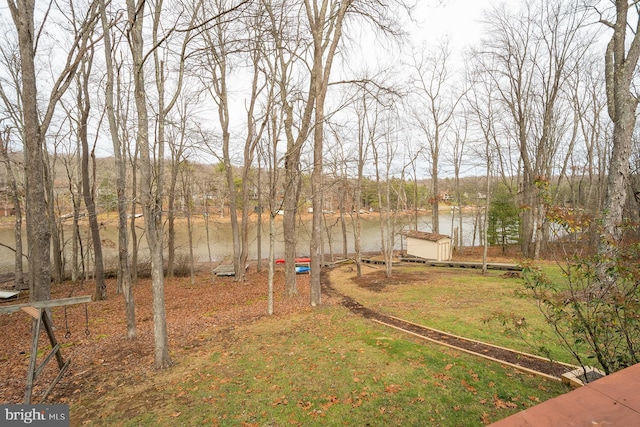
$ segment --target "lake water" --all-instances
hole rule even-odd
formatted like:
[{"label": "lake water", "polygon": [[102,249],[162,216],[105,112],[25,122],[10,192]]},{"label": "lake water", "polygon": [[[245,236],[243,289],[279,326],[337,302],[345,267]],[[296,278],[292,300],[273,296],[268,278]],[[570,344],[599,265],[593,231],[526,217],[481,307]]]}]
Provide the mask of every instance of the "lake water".
[{"label": "lake water", "polygon": [[[226,221],[216,221],[212,220],[208,222],[212,258],[214,262],[231,261],[233,250],[230,224]],[[375,213],[361,214],[361,245],[364,252],[381,251],[381,237],[379,215]],[[102,222],[101,235],[106,264],[114,267],[117,259],[117,218],[112,216]],[[325,222],[326,226],[323,237],[325,253],[341,254],[343,250],[342,245],[342,232],[338,215],[328,215]],[[208,261],[207,234],[202,216],[194,216],[193,235],[194,254],[198,261]],[[311,220],[301,220],[298,224],[298,239],[297,252],[298,256],[308,255],[311,230]],[[176,226],[176,252],[179,256],[189,254],[186,220],[180,219]],[[474,215],[463,213],[462,241],[463,245],[478,244],[477,237],[473,243]],[[14,263],[14,253],[5,247],[0,247],[0,273],[12,272]],[[251,217],[249,259],[256,259],[258,254],[257,241],[257,218],[255,214]],[[284,243],[282,227],[282,217],[277,217],[276,222],[276,258],[284,257]],[[440,216],[440,233],[449,236],[452,232],[452,216],[451,212],[441,211]],[[264,222],[262,232],[262,257],[267,259],[269,241],[267,215],[263,215]],[[16,247],[12,228],[0,229],[0,242],[8,246]],[[347,228],[348,253],[354,253],[354,239],[351,218],[346,216]],[[409,230],[408,223],[413,220],[411,216],[397,216],[396,221],[396,232]],[[421,215],[418,220],[418,231],[432,231],[430,215]],[[140,243],[140,257],[144,260],[146,253],[146,241],[142,228],[138,228],[138,236]],[[398,233],[395,239],[395,249],[401,249],[405,243]],[[88,230],[87,221],[81,222],[84,238],[88,240]],[[71,246],[68,242],[64,252],[71,254]],[[458,216],[456,214],[454,227],[459,227]],[[67,239],[71,235],[70,227],[65,233]],[[327,236],[331,235],[331,249]],[[26,231],[22,234],[26,239]]]}]

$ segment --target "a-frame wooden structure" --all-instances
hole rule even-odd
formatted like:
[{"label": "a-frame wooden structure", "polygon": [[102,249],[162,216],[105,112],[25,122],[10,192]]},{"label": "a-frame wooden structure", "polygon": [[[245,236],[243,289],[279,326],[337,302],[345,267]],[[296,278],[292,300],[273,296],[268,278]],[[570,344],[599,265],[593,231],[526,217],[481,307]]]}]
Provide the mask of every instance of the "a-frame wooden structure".
[{"label": "a-frame wooden structure", "polygon": [[[65,362],[60,350],[60,345],[56,340],[51,320],[47,311],[48,308],[91,302],[91,296],[77,297],[53,300],[32,302],[28,303],[5,306],[0,306],[0,314],[17,312],[21,310],[33,317],[32,330],[32,340],[30,358],[27,374],[24,404],[30,404],[32,399],[32,394],[34,382],[37,377],[42,371],[50,360],[55,356],[59,369],[59,373],[41,397],[43,401],[60,380],[68,368],[71,361],[71,358]],[[39,366],[36,366],[40,333],[43,325],[49,339],[52,349]]]}]

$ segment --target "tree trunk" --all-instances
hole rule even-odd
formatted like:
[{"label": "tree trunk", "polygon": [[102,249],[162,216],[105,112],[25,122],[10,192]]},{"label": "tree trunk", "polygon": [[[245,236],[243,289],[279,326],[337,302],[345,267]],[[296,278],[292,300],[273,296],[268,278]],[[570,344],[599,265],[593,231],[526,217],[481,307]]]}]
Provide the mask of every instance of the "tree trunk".
[{"label": "tree trunk", "polygon": [[269,244],[268,267],[268,314],[273,316],[274,310],[274,290],[275,256],[275,217],[273,211],[269,217]]},{"label": "tree trunk", "polygon": [[131,235],[131,278],[132,284],[136,284],[138,280],[139,252],[138,250],[139,244],[137,235],[136,222],[137,209],[139,203],[138,199],[137,168],[138,148],[137,145],[132,160],[132,182],[131,186],[132,190],[131,199],[131,205],[130,224],[129,228]]},{"label": "tree trunk", "polygon": [[118,290],[123,293],[125,304],[125,314],[127,326],[127,338],[134,339],[137,335],[135,316],[135,304],[129,260],[127,216],[126,181],[126,152],[123,148],[118,131],[118,124],[116,118],[114,103],[114,69],[111,45],[111,34],[107,20],[105,0],[100,0],[100,10],[103,33],[105,60],[107,77],[105,88],[105,105],[109,126],[110,135],[112,142],[117,176],[116,185],[118,217]]},{"label": "tree trunk", "polygon": [[347,191],[346,186],[346,181],[347,177],[344,175],[342,183],[342,190],[339,196],[339,210],[342,239],[342,255],[343,259],[348,259],[348,250],[347,227],[345,215],[345,200]]},{"label": "tree trunk", "polygon": [[[259,87],[260,73],[260,61],[262,54],[259,48],[252,46],[250,50],[250,54],[252,62],[252,70],[251,91],[246,118],[247,125],[246,126],[247,132],[244,145],[243,154],[243,158],[244,162],[242,170],[242,199],[243,207],[242,214],[240,266],[241,265],[240,280],[246,280],[246,267],[249,254],[249,234],[250,194],[250,174],[253,163],[256,147],[266,127],[267,122],[264,119],[259,129],[255,130],[255,107],[258,100],[258,95],[263,89]],[[261,213],[258,213],[258,238],[260,238],[261,220]],[[258,165],[258,188],[259,183],[260,165]],[[258,189],[258,200],[260,190]]]},{"label": "tree trunk", "polygon": [[283,228],[285,248],[285,280],[286,294],[289,296],[298,295],[296,280],[295,261],[296,255],[296,245],[297,241],[296,226],[297,206],[299,198],[300,185],[299,166],[299,153],[288,155],[285,164],[286,171],[285,174],[285,186],[283,209],[284,209]]},{"label": "tree trunk", "polygon": [[41,133],[37,97],[36,74],[34,60],[35,54],[34,50],[35,42],[34,14],[35,0],[20,1],[17,5],[11,0],[7,0],[17,32],[20,52],[20,65],[22,73],[22,85],[21,89],[24,131],[25,168],[26,190],[26,207],[29,277],[30,301],[50,300],[51,272],[50,250],[51,238],[51,232],[45,187],[44,172],[45,168],[43,143],[45,138]]},{"label": "tree trunk", "polygon": [[[129,36],[133,63],[135,94],[135,101],[138,119],[138,126],[137,145],[140,151],[141,191],[141,198],[144,217],[146,236],[151,258],[151,272],[154,328],[155,350],[155,368],[162,369],[169,367],[172,363],[168,349],[168,343],[165,308],[164,293],[162,215],[162,174],[160,170],[155,177],[152,171],[149,142],[149,124],[145,90],[142,28],[144,12],[144,2],[138,5],[132,0],[127,0],[128,17],[131,27]],[[159,152],[158,160],[161,164],[163,160]],[[154,181],[157,187],[151,187]]]},{"label": "tree trunk", "polygon": [[183,170],[183,196],[186,207],[187,223],[187,227],[189,246],[190,284],[195,284],[195,265],[193,241],[192,209],[192,203],[191,190],[192,182],[189,176],[184,176],[184,174],[189,174],[190,170]]},{"label": "tree trunk", "polygon": [[61,213],[56,211],[56,200],[53,185],[55,181],[55,175],[56,153],[53,154],[53,164],[51,164],[49,155],[44,147],[45,144],[43,140],[43,145],[45,165],[44,175],[45,183],[45,189],[47,201],[47,208],[49,212],[48,219],[49,217],[51,232],[51,252],[52,260],[51,264],[52,278],[53,283],[61,284],[64,276],[64,264],[62,247],[61,243],[62,225],[59,219]]},{"label": "tree trunk", "polygon": [[[73,283],[84,280],[84,268],[80,268],[84,261],[82,249],[82,243],[79,224],[81,200],[82,182],[81,172],[74,177],[74,173],[68,172],[69,182],[69,191],[71,195],[73,208],[72,229],[72,241],[71,278]],[[81,156],[77,156],[77,167],[76,171],[81,171]],[[81,144],[78,137],[76,152],[81,154]]]},{"label": "tree trunk", "polygon": [[[603,259],[599,274],[603,287],[616,281],[612,274],[611,261],[616,255],[623,236],[623,220],[629,180],[632,139],[636,123],[636,112],[638,105],[638,99],[634,93],[632,84],[640,54],[640,22],[635,16],[635,23],[630,23],[628,17],[629,8],[633,7],[625,0],[616,0],[616,22],[608,24],[614,31],[606,51],[605,64],[608,113],[613,123],[613,146],[609,163],[603,221],[603,231],[598,250]],[[631,42],[626,39],[629,25],[635,26]]]},{"label": "tree trunk", "polygon": [[310,256],[311,258],[310,269],[311,306],[316,306],[321,304],[321,291],[320,274],[322,251],[321,253],[322,241],[323,195],[322,189],[323,185],[323,147],[324,115],[323,111],[324,101],[324,96],[318,96],[317,98],[315,114],[316,122],[314,130],[314,138],[312,182],[312,204],[313,208],[312,227],[312,234],[310,244]]},{"label": "tree trunk", "polygon": [[432,201],[432,229],[434,233],[440,233],[439,224],[439,194],[438,171],[438,165],[437,167],[438,157],[434,156],[432,159],[433,164],[431,173],[432,181],[433,196]]},{"label": "tree trunk", "polygon": [[261,176],[261,158],[262,157],[258,156],[258,162],[257,185],[257,196],[258,200],[257,207],[257,229],[256,233],[257,257],[257,271],[260,272],[262,271],[262,230],[263,226],[262,211],[262,199]]},{"label": "tree trunk", "polygon": [[104,274],[104,267],[99,227],[89,172],[89,151],[87,130],[87,126],[90,110],[90,101],[88,85],[89,81],[90,69],[84,68],[91,65],[86,63],[82,66],[78,80],[79,84],[78,93],[78,108],[80,113],[78,135],[82,148],[82,159],[81,163],[82,179],[82,188],[84,201],[87,211],[90,230],[93,244],[95,260],[94,267],[95,289],[94,299],[98,301],[107,299],[106,285]]},{"label": "tree trunk", "polygon": [[[93,26],[95,4],[91,5],[83,21],[74,27],[78,30],[74,35],[75,41],[66,58],[66,66],[53,84],[46,108],[39,111],[35,64],[35,48],[37,41],[34,37],[43,33],[40,28],[36,33],[34,26],[35,0],[21,0],[17,3],[12,0],[6,0],[17,32],[20,57],[21,83],[22,118],[25,158],[26,204],[27,234],[29,257],[29,284],[31,300],[46,300],[50,298],[51,275],[51,238],[54,200],[47,191],[47,166],[45,156],[45,136],[54,114],[58,102],[73,80],[71,77],[75,72],[79,63],[79,58],[86,53],[87,45]],[[57,272],[61,272],[62,264],[60,258],[56,258]],[[56,247],[56,257],[62,252]]]},{"label": "tree trunk", "polygon": [[21,202],[17,183],[8,153],[9,135],[9,129],[6,129],[1,137],[0,146],[2,157],[4,161],[11,190],[15,216],[14,234],[16,245],[14,255],[14,285],[16,290],[25,290],[29,288],[24,279],[23,264],[22,259],[23,255],[22,228],[22,213]]},{"label": "tree trunk", "polygon": [[167,260],[167,277],[174,277],[175,263],[175,237],[176,233],[175,228],[175,203],[176,191],[177,177],[180,159],[172,158],[169,190],[167,195],[168,201],[168,206],[167,221],[168,225],[167,238],[168,253]]}]

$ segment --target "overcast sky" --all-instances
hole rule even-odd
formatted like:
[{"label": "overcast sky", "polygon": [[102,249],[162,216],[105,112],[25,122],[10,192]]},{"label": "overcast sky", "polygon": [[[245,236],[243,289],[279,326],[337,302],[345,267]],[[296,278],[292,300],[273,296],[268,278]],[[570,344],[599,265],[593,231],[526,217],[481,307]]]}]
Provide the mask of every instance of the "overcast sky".
[{"label": "overcast sky", "polygon": [[431,44],[444,37],[448,37],[452,47],[456,49],[467,46],[478,40],[481,33],[481,25],[479,21],[483,18],[483,12],[499,1],[497,0],[423,0],[418,2],[415,18],[423,22],[421,28],[417,29],[413,35],[414,40],[426,41]]}]

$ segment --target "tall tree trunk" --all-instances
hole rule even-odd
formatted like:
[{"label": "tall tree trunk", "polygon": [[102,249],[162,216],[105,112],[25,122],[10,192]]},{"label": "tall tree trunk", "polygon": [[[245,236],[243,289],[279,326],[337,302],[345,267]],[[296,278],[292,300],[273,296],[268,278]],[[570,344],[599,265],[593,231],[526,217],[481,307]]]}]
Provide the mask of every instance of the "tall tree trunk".
[{"label": "tall tree trunk", "polygon": [[176,234],[175,227],[175,203],[178,167],[180,160],[174,158],[171,165],[170,182],[167,197],[168,201],[167,218],[168,227],[167,232],[167,245],[168,249],[167,262],[167,277],[173,277],[175,268],[175,238]]},{"label": "tall tree trunk", "polygon": [[[155,368],[162,369],[169,367],[172,363],[169,353],[166,320],[164,292],[162,219],[162,170],[160,169],[153,173],[149,142],[149,126],[144,77],[144,63],[142,29],[144,13],[144,0],[139,4],[135,4],[133,0],[127,0],[128,19],[131,26],[129,35],[133,64],[135,99],[138,118],[137,143],[140,153],[141,187],[141,197],[147,242],[150,251],[155,349]],[[160,152],[157,159],[161,166],[163,159]],[[151,185],[155,182],[155,188]]]},{"label": "tall tree trunk", "polygon": [[347,188],[346,182],[347,178],[345,175],[342,179],[342,190],[338,200],[339,206],[338,206],[340,218],[339,217],[341,227],[342,241],[342,255],[343,259],[348,259],[348,248],[347,227],[345,215],[346,215],[345,208],[345,199],[347,196]]},{"label": "tall tree trunk", "polygon": [[278,119],[277,114],[271,110],[269,119],[270,127],[268,131],[270,143],[267,158],[268,181],[269,187],[268,195],[269,215],[269,225],[268,230],[269,234],[268,265],[268,315],[274,314],[274,296],[275,256],[275,237],[276,233],[275,224],[275,219],[277,212],[281,207],[277,202],[278,182],[278,159],[277,148],[279,131],[278,130],[279,126],[277,125]]},{"label": "tall tree trunk", "polygon": [[258,156],[257,190],[257,196],[258,200],[257,207],[257,224],[256,238],[257,250],[257,271],[260,272],[262,271],[262,233],[263,223],[262,212],[263,208],[262,201],[261,174],[261,156]]},{"label": "tall tree trunk", "polygon": [[104,266],[98,220],[90,178],[89,169],[89,149],[88,142],[87,127],[90,111],[89,83],[90,67],[90,62],[87,62],[82,65],[78,78],[78,97],[77,101],[80,114],[78,134],[82,148],[82,159],[81,163],[82,179],[82,187],[84,202],[87,209],[88,219],[93,244],[95,261],[94,266],[95,290],[94,298],[99,301],[107,298],[106,286],[104,274]]},{"label": "tall tree trunk", "polygon": [[297,238],[296,229],[297,206],[299,198],[300,186],[299,157],[301,153],[287,153],[285,160],[285,185],[283,209],[284,209],[283,228],[285,251],[285,279],[286,295],[291,296],[298,294],[296,279],[295,263]]},{"label": "tall tree trunk", "polygon": [[35,55],[34,49],[35,43],[34,12],[35,0],[22,0],[16,4],[11,0],[7,1],[17,31],[20,55],[20,65],[22,73],[22,85],[21,89],[24,131],[26,195],[26,207],[29,279],[30,300],[35,301],[46,300],[50,299],[51,274],[50,247],[51,241],[51,232],[45,187],[44,140],[41,130],[38,110],[36,76],[34,59]]},{"label": "tall tree trunk", "polygon": [[354,194],[354,208],[355,212],[354,235],[354,244],[356,271],[356,277],[362,277],[362,271],[361,231],[362,227],[360,213],[362,206],[362,189],[364,178],[364,168],[367,155],[367,151],[365,135],[365,126],[367,110],[367,104],[365,96],[363,94],[362,113],[358,112],[358,152],[357,175]]},{"label": "tall tree trunk", "polygon": [[[321,235],[322,231],[323,205],[323,167],[324,115],[324,100],[326,92],[321,86],[323,79],[318,78],[316,87],[315,118],[313,156],[313,167],[311,179],[312,193],[312,205],[313,209],[312,222],[312,233],[310,243],[310,256],[311,260],[310,265],[310,291],[311,305],[316,306],[321,304],[321,285],[320,280],[322,236]],[[321,43],[316,38],[324,39],[322,32],[319,32],[317,36],[314,34],[315,65],[314,72],[318,73],[322,73],[322,54]],[[320,17],[313,17],[317,19]]]},{"label": "tall tree trunk", "polygon": [[[258,95],[261,90],[258,86],[260,74],[259,61],[261,54],[258,48],[254,48],[251,53],[253,73],[251,87],[251,93],[247,113],[247,134],[245,140],[243,152],[243,158],[244,162],[242,170],[242,201],[243,207],[241,225],[241,250],[239,260],[241,268],[239,279],[246,280],[246,267],[249,254],[249,236],[250,192],[250,174],[257,144],[261,138],[267,123],[264,119],[259,129],[255,130],[255,122],[254,113]],[[261,215],[259,212],[258,217],[258,236],[260,236],[261,221]],[[258,187],[259,185],[259,179],[260,169],[258,166]]]},{"label": "tall tree trunk", "polygon": [[56,153],[53,154],[53,161],[51,161],[51,156],[47,153],[43,143],[45,166],[44,176],[45,182],[45,191],[47,195],[47,207],[49,212],[48,217],[50,221],[51,235],[52,279],[53,283],[61,284],[64,276],[64,262],[61,241],[63,232],[60,217],[60,212],[56,212],[56,198],[54,190],[55,175]]},{"label": "tall tree trunk", "polygon": [[[35,0],[6,0],[17,32],[20,57],[21,81],[22,118],[25,158],[27,234],[29,257],[29,277],[30,299],[35,300],[46,300],[50,298],[51,275],[51,263],[50,254],[53,198],[47,193],[47,165],[45,159],[45,135],[54,114],[58,102],[71,83],[80,58],[86,51],[95,18],[95,4],[91,5],[83,21],[78,23],[78,32],[74,34],[75,40],[66,59],[66,66],[52,85],[51,94],[44,112],[39,111],[35,64],[34,60],[36,41],[33,37],[43,33],[35,31],[34,22]],[[58,258],[56,268],[63,268]],[[59,256],[61,251],[56,247]]]},{"label": "tall tree trunk", "polygon": [[[81,239],[79,222],[80,214],[82,183],[82,178],[79,172],[82,168],[81,163],[81,156],[77,156],[77,165],[75,174],[67,168],[67,172],[69,183],[69,191],[71,198],[73,210],[72,225],[72,238],[71,280],[74,284],[83,279],[81,269],[81,264],[84,260],[81,254]],[[76,143],[76,153],[81,153],[81,144],[78,137]]]},{"label": "tall tree trunk", "polygon": [[314,108],[315,120],[313,133],[314,137],[312,183],[312,203],[313,209],[312,234],[310,246],[311,264],[310,278],[311,298],[311,305],[315,306],[321,304],[321,293],[320,272],[321,262],[323,194],[322,190],[323,172],[323,143],[324,139],[325,101],[332,65],[342,34],[344,18],[353,0],[342,1],[334,5],[328,1],[322,2],[320,6],[315,2],[305,0],[307,18],[312,32],[313,42],[313,53],[312,84],[309,89],[313,93],[308,102],[314,101]]},{"label": "tall tree trunk", "polygon": [[183,170],[182,185],[183,183],[183,195],[186,209],[187,223],[187,227],[189,247],[190,284],[195,284],[195,265],[193,241],[192,207],[193,203],[191,194],[192,182],[190,174],[191,170],[187,168],[184,168],[188,170]]},{"label": "tall tree trunk", "polygon": [[125,160],[126,152],[123,148],[118,130],[118,124],[116,118],[114,100],[114,67],[112,53],[110,28],[107,20],[105,0],[100,0],[100,8],[107,78],[105,86],[105,105],[109,126],[109,130],[113,148],[116,171],[116,187],[118,214],[118,289],[123,293],[125,304],[125,314],[127,326],[127,338],[134,339],[137,335],[135,316],[135,304],[129,260],[127,216],[126,179],[126,164]]},{"label": "tall tree trunk", "polygon": [[274,313],[274,292],[275,258],[275,213],[272,211],[269,216],[269,244],[268,267],[268,314],[271,315]]},{"label": "tall tree trunk", "polygon": [[[603,222],[603,234],[600,240],[599,253],[603,258],[602,266],[598,269],[602,287],[615,282],[611,261],[616,255],[623,236],[623,220],[629,180],[632,139],[637,117],[638,98],[632,91],[634,78],[640,55],[640,20],[635,12],[631,23],[628,17],[629,9],[634,8],[637,12],[638,4],[630,5],[627,0],[616,0],[616,21],[606,24],[613,29],[613,35],[607,47],[605,62],[608,113],[613,123],[613,146],[609,164]],[[627,40],[629,24],[635,26],[631,41]]]},{"label": "tall tree trunk", "polygon": [[[432,215],[431,213],[432,221],[432,229],[434,233],[440,233],[439,220],[439,199],[440,197],[439,192],[438,169],[438,155],[434,155],[432,159],[432,172],[431,170],[432,184],[433,195],[432,202]],[[439,142],[435,143],[439,145]]]},{"label": "tall tree trunk", "polygon": [[136,145],[135,152],[132,159],[131,196],[131,202],[130,209],[131,209],[129,230],[131,234],[131,276],[132,284],[136,284],[138,280],[139,253],[138,248],[139,248],[136,225],[136,221],[137,211],[139,203],[138,198],[137,160],[138,156],[138,148]]},{"label": "tall tree trunk", "polygon": [[491,197],[491,155],[489,147],[489,141],[487,138],[486,145],[486,149],[485,153],[486,157],[486,185],[485,190],[486,196],[485,200],[484,213],[482,221],[482,225],[481,232],[484,237],[483,242],[482,268],[482,272],[486,274],[488,270],[488,237],[487,239],[488,231],[488,224],[489,208]]}]

